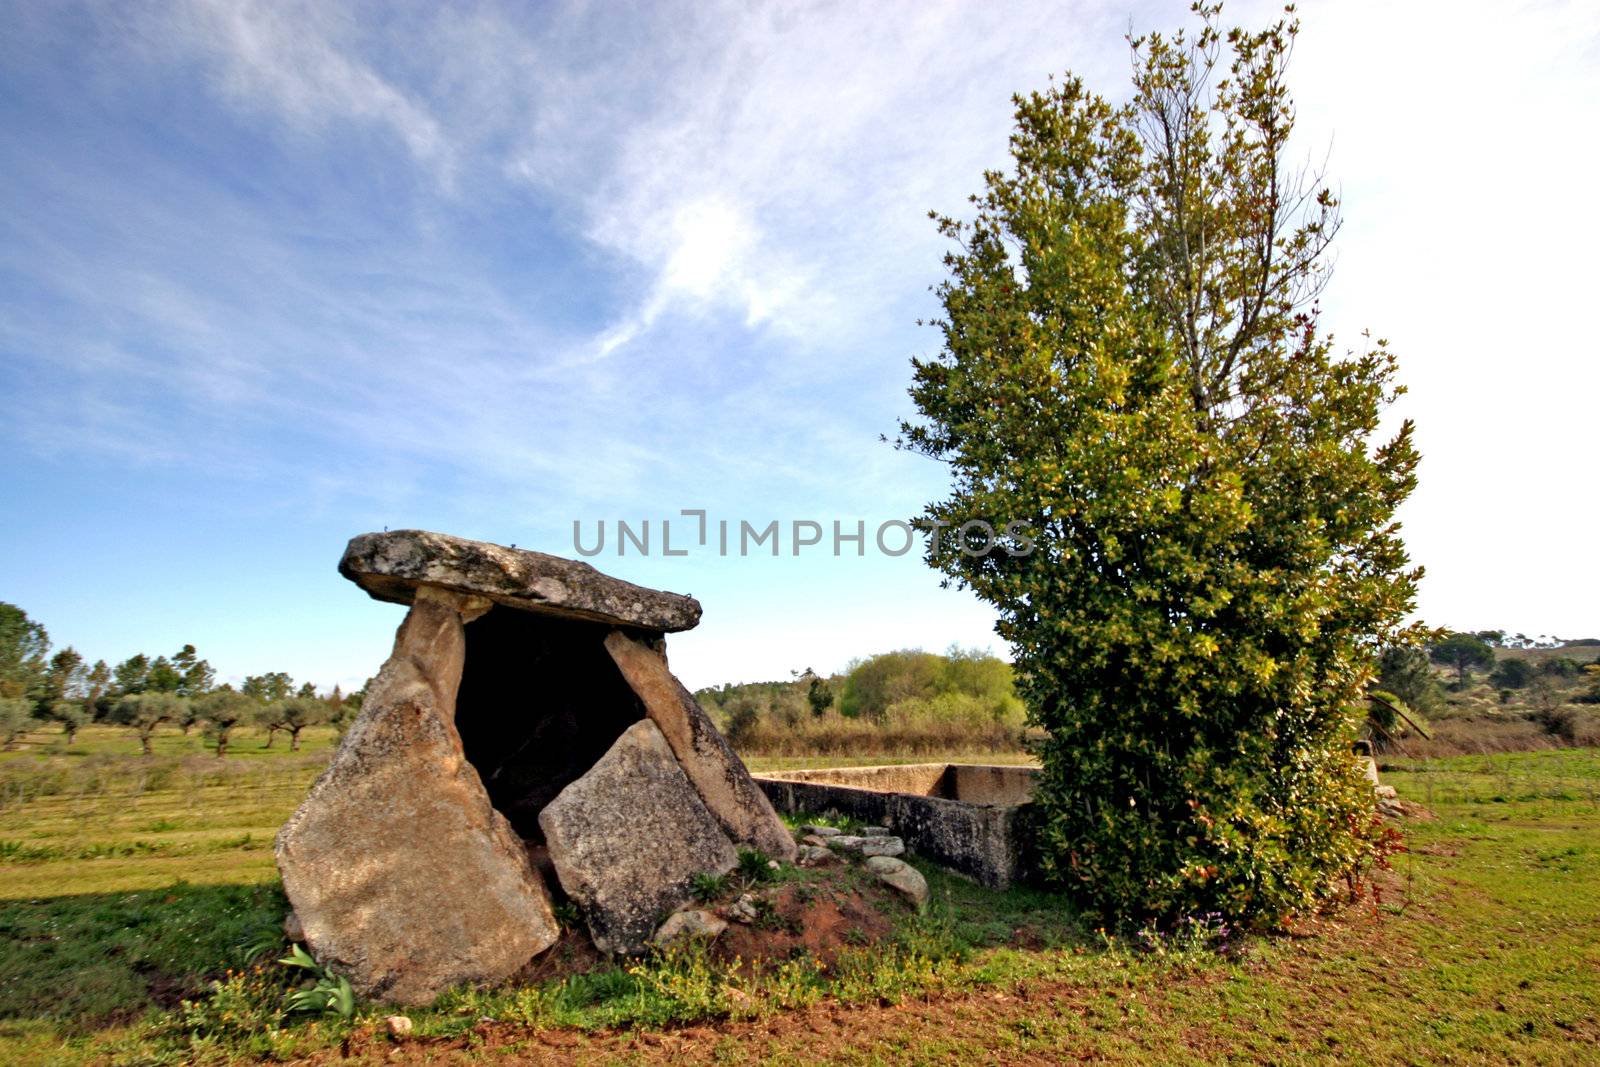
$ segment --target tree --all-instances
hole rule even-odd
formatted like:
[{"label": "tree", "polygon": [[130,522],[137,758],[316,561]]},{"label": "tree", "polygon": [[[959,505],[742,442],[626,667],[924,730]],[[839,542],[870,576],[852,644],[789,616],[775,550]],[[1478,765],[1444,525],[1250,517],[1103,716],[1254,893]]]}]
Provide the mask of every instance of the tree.
[{"label": "tree", "polygon": [[184,699],[162,691],[127,694],[119,700],[113,711],[113,721],[132,727],[139,738],[143,754],[148,757],[153,754],[153,737],[158,725],[177,719],[184,711]]},{"label": "tree", "polygon": [[23,697],[36,697],[44,681],[50,640],[44,625],[29,618],[25,611],[10,603],[0,602],[0,698]]},{"label": "tree", "polygon": [[834,693],[827,680],[819,676],[813,675],[807,688],[807,702],[813,716],[821,718],[834,703]]},{"label": "tree", "polygon": [[172,658],[172,667],[181,675],[176,692],[183,696],[193,698],[209,692],[214,685],[214,670],[206,660],[199,658],[195,646],[186,643]]},{"label": "tree", "polygon": [[[1387,840],[1351,752],[1377,647],[1413,641],[1404,625],[1421,571],[1411,568],[1393,514],[1414,487],[1417,457],[1409,421],[1387,442],[1374,441],[1382,411],[1398,393],[1395,359],[1381,340],[1342,356],[1319,327],[1315,299],[1325,279],[1339,205],[1316,175],[1293,172],[1284,161],[1295,114],[1284,79],[1296,23],[1222,34],[1208,6],[1197,36],[1133,38],[1134,94],[1127,106],[1112,106],[1072,76],[1017,101],[1011,168],[989,172],[972,221],[938,219],[954,246],[945,259],[939,354],[914,361],[912,396],[922,420],[902,423],[899,444],[948,464],[950,495],[925,507],[929,563],[997,608],[997,630],[1014,648],[1019,693],[1044,736],[1036,797],[1042,870],[1103,918],[1133,922],[1214,911],[1267,925],[1315,905],[1380,860]],[[965,523],[1024,524],[1008,538],[959,537]]]},{"label": "tree", "polygon": [[104,659],[97,661],[88,671],[85,677],[83,702],[91,718],[97,718],[108,709],[102,708],[102,704],[112,691],[113,683],[112,673]]},{"label": "tree", "polygon": [[[267,732],[267,739],[262,748],[272,748],[277,732],[287,729],[287,725],[284,714],[283,699],[264,704],[259,703],[252,717],[257,725]],[[249,679],[244,683],[248,687]],[[241,691],[248,692],[248,688]]]},{"label": "tree", "polygon": [[42,714],[50,714],[58,702],[80,696],[85,683],[87,671],[81,655],[74,648],[68,647],[57,652],[52,656],[37,695],[37,710]]},{"label": "tree", "polygon": [[149,658],[141,652],[118,664],[113,671],[113,678],[118,692],[123,695],[138,694],[146,690],[151,667]]},{"label": "tree", "polygon": [[273,672],[267,674],[247,677],[241,687],[241,691],[258,700],[269,703],[289,698],[293,689],[293,682],[289,675],[283,672]]},{"label": "tree", "polygon": [[330,717],[328,704],[315,696],[298,695],[279,702],[278,720],[281,724],[281,728],[289,734],[291,751],[298,751],[300,746],[300,734],[307,727],[326,723]]},{"label": "tree", "polygon": [[306,681],[300,686],[295,695],[299,698],[308,699],[312,699],[316,697],[316,692],[314,684],[310,681]]},{"label": "tree", "polygon": [[92,712],[79,700],[64,699],[55,701],[51,710],[51,717],[62,724],[64,734],[68,747],[74,743],[77,731],[86,723],[92,719]]},{"label": "tree", "polygon": [[235,691],[228,685],[197,698],[195,703],[197,715],[204,723],[204,735],[214,743],[217,758],[225,757],[232,731],[240,724],[250,719],[257,709],[256,703],[250,697]]},{"label": "tree", "polygon": [[145,679],[145,691],[178,694],[183,684],[183,674],[164,656],[158,656],[151,664]]},{"label": "tree", "polygon": [[1519,659],[1502,659],[1497,662],[1489,676],[1490,683],[1498,688],[1505,689],[1523,689],[1534,679],[1535,672],[1527,662]]},{"label": "tree", "polygon": [[1377,688],[1394,694],[1409,707],[1425,712],[1432,710],[1438,702],[1440,688],[1426,652],[1413,646],[1397,645],[1384,648],[1379,656],[1376,683]]},{"label": "tree", "polygon": [[17,742],[37,723],[32,714],[32,702],[22,696],[0,696],[0,748],[6,751],[13,751],[17,746]]},{"label": "tree", "polygon": [[730,745],[737,749],[747,743],[759,723],[759,711],[754,699],[748,695],[737,698],[729,708],[725,729],[726,737]]},{"label": "tree", "polygon": [[1476,635],[1458,632],[1449,635],[1429,647],[1428,653],[1433,663],[1456,669],[1458,689],[1466,686],[1471,669],[1491,665],[1495,658],[1493,649]]}]

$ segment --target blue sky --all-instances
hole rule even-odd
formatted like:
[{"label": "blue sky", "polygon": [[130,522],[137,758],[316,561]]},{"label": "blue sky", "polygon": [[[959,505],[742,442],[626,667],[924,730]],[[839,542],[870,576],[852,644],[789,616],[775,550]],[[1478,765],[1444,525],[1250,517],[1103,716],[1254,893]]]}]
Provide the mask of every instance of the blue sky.
[{"label": "blue sky", "polygon": [[[346,538],[370,529],[418,526],[572,555],[572,520],[660,519],[704,507],[713,519],[882,521],[911,515],[942,486],[938,467],[878,443],[907,412],[908,358],[938,343],[926,327],[942,246],[925,213],[960,210],[986,167],[1003,165],[1012,94],[1068,68],[1115,95],[1127,81],[1123,31],[1180,25],[1188,4],[256,4],[193,0],[169,4],[0,4],[0,407],[0,595],[46,623],[56,641],[111,660],[195,642],[227,678],[278,668],[325,685],[359,683],[384,657],[400,609],[371,602],[333,571]],[[1409,5],[1301,4],[1305,28],[1294,71],[1304,152],[1329,159],[1349,220],[1325,308],[1343,337],[1369,326],[1398,350],[1425,456],[1422,487],[1403,515],[1414,555],[1430,569],[1420,607],[1429,621],[1573,635],[1598,631],[1593,544],[1594,401],[1600,379],[1590,318],[1600,229],[1583,196],[1596,170],[1592,101],[1600,97],[1600,18],[1590,5]],[[787,556],[597,557],[603,570],[701,598],[706,622],[672,642],[674,665],[690,685],[773,677],[895,647],[998,646],[987,610],[907,557]],[[1271,5],[1239,4],[1228,15],[1247,24],[1270,18]]]}]

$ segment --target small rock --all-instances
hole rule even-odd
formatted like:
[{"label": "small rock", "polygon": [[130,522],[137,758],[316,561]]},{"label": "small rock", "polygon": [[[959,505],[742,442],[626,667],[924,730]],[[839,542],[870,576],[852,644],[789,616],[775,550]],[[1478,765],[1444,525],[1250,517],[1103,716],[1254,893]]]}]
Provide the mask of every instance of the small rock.
[{"label": "small rock", "polygon": [[714,939],[727,928],[727,923],[709,911],[693,909],[674,912],[654,934],[653,942],[661,946],[683,939],[696,938]]},{"label": "small rock", "polygon": [[855,852],[860,850],[864,838],[852,835],[837,835],[827,839],[827,846],[836,850]]},{"label": "small rock", "polygon": [[890,833],[889,827],[875,826],[863,826],[860,832],[861,836],[870,837],[875,837],[888,836]]},{"label": "small rock", "polygon": [[808,834],[802,840],[803,846],[821,847],[826,848],[830,838],[813,834]]},{"label": "small rock", "polygon": [[1397,792],[1393,786],[1385,785],[1377,785],[1374,790],[1376,796],[1383,799],[1394,800],[1397,796]]},{"label": "small rock", "polygon": [[820,866],[837,860],[836,854],[829,848],[807,844],[801,846],[797,855],[797,862],[802,866]]},{"label": "small rock", "polygon": [[875,856],[867,859],[865,865],[879,880],[895,891],[910,904],[920,910],[928,900],[929,890],[925,879],[922,874],[905,862],[888,856]]},{"label": "small rock", "polygon": [[830,837],[839,835],[843,832],[833,827],[818,825],[804,825],[801,830],[806,834],[822,837]]},{"label": "small rock", "polygon": [[781,864],[776,860],[768,860],[767,867],[771,870],[776,871],[781,869]]},{"label": "small rock", "polygon": [[291,910],[287,914],[282,924],[282,928],[289,941],[293,943],[303,943],[305,939],[304,929],[296,913]]},{"label": "small rock", "polygon": [[758,919],[759,915],[755,905],[755,899],[753,895],[745,892],[729,909],[729,917],[735,921],[748,925],[753,923]]},{"label": "small rock", "polygon": [[411,1035],[413,1028],[413,1022],[409,1017],[402,1015],[389,1015],[384,1020],[387,1032],[392,1039],[403,1040]]},{"label": "small rock", "polygon": [[886,836],[882,837],[869,837],[862,840],[860,851],[863,856],[870,857],[878,856],[889,857],[896,857],[904,854],[906,850],[901,838]]}]

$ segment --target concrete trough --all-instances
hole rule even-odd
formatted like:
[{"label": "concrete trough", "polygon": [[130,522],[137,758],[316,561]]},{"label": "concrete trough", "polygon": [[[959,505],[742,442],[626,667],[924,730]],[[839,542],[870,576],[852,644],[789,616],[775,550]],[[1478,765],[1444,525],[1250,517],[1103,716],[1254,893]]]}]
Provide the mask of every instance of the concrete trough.
[{"label": "concrete trough", "polygon": [[1031,797],[1038,773],[1035,767],[930,763],[909,765],[808,769],[766,773],[752,776],[778,811],[789,814],[835,815],[889,827],[915,853],[965,875],[990,888],[1004,888],[1033,874],[1032,852],[1027,833]]}]

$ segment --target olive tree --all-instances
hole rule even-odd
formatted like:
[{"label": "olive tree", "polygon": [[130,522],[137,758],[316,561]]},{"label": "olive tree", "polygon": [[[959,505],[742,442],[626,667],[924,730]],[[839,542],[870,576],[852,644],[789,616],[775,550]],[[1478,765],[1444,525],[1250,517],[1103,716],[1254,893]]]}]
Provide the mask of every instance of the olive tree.
[{"label": "olive tree", "polygon": [[32,714],[32,702],[23,697],[0,696],[0,749],[11,751],[15,749],[18,741],[37,723]]},{"label": "olive tree", "polygon": [[241,724],[253,718],[257,705],[253,699],[228,687],[224,687],[205,694],[195,701],[196,716],[203,724],[203,735],[214,744],[216,756],[220,759],[226,755],[232,731]]},{"label": "olive tree", "polygon": [[1404,625],[1421,571],[1410,566],[1393,514],[1415,485],[1411,423],[1378,440],[1379,417],[1398,391],[1395,359],[1381,340],[1344,352],[1320,326],[1316,303],[1339,222],[1338,202],[1319,177],[1287,163],[1295,114],[1285,78],[1297,24],[1287,19],[1259,32],[1219,29],[1216,8],[1202,7],[1198,31],[1130,39],[1134,68],[1131,101],[1115,106],[1070,75],[1017,100],[1009,168],[988,173],[969,220],[935,216],[953,246],[945,258],[939,353],[913,362],[917,419],[902,423],[899,444],[946,463],[951,491],[924,509],[925,526],[1026,523],[1026,536],[977,546],[953,536],[929,540],[928,562],[996,607],[1031,722],[1044,729],[1036,804],[1042,870],[1106,920],[1161,921],[1210,910],[1267,925],[1314,906],[1381,858],[1387,840],[1351,751],[1380,647],[1416,642]]},{"label": "olive tree", "polygon": [[300,734],[306,727],[330,722],[331,710],[327,702],[314,696],[298,695],[277,703],[277,720],[283,730],[289,734],[291,751],[298,751],[300,746]]},{"label": "olive tree", "polygon": [[112,717],[113,721],[133,728],[141,744],[142,753],[148,756],[153,754],[153,737],[156,730],[161,724],[178,720],[185,714],[185,699],[168,692],[149,691],[140,693],[129,694],[121,698],[113,709]]}]

